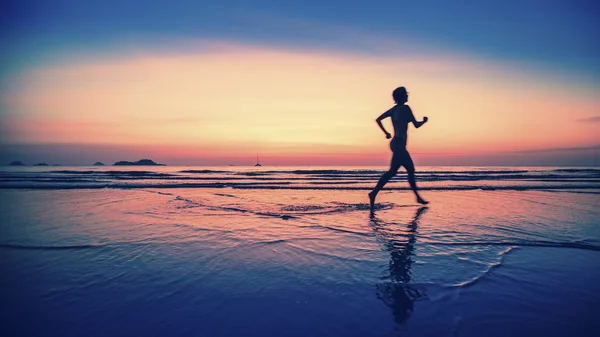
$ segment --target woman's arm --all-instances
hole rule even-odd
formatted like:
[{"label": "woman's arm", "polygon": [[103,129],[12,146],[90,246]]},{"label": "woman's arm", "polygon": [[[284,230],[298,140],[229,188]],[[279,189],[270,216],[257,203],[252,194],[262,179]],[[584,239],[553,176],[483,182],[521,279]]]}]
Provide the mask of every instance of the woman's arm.
[{"label": "woman's arm", "polygon": [[428,117],[424,117],[423,120],[424,121],[416,121],[416,120],[412,111],[409,106],[406,106],[407,110],[408,108],[410,122],[412,122],[415,127],[415,128],[419,128],[428,121]]},{"label": "woman's arm", "polygon": [[387,139],[391,138],[391,134],[386,130],[381,122],[382,120],[391,116],[391,112],[393,108],[392,108],[380,115],[376,120],[376,121],[378,125],[385,134]]},{"label": "woman's arm", "polygon": [[413,125],[414,123],[415,128],[419,128],[428,121],[428,117],[425,117],[424,116],[423,121],[418,122],[420,121],[413,120]]}]

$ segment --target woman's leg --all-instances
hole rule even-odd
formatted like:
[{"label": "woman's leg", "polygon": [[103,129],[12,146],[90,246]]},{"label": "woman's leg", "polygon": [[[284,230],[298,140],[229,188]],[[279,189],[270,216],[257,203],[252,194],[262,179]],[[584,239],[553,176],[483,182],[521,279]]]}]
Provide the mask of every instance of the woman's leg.
[{"label": "woman's leg", "polygon": [[370,202],[371,210],[373,210],[375,199],[380,190],[384,187],[387,182],[396,174],[402,163],[401,160],[401,156],[396,152],[394,152],[392,158],[390,169],[382,175],[374,189],[369,193]]},{"label": "woman's leg", "polygon": [[414,164],[410,155],[406,150],[403,160],[403,164],[402,165],[406,168],[408,177],[408,181],[412,190],[417,198],[417,202],[421,203],[422,204],[427,204],[428,202],[421,198],[422,197],[418,194],[418,190],[416,185],[415,174],[415,169]]}]

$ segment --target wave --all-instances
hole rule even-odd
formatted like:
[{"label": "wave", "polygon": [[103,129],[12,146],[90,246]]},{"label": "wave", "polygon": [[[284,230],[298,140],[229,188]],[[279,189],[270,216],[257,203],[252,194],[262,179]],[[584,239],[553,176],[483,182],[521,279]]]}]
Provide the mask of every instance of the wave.
[{"label": "wave", "polygon": [[[319,185],[334,185],[355,184],[369,182],[375,182],[380,176],[323,176],[312,178],[284,177],[264,177],[257,176],[253,178],[224,176],[214,177],[191,177],[169,176],[141,176],[116,175],[109,177],[85,177],[81,176],[75,177],[24,177],[20,176],[4,177],[0,176],[0,185],[14,183],[107,183],[122,181],[139,181],[148,180],[170,182],[179,182],[183,184],[203,183],[218,184],[237,184],[252,185],[279,184],[284,185],[296,183]],[[417,180],[424,182],[467,182],[490,181],[500,181],[504,180],[511,181],[552,182],[593,183],[600,184],[600,177],[546,175],[484,176],[472,176],[460,175],[446,176],[417,174]],[[407,174],[398,174],[391,181],[407,181]]]},{"label": "wave", "polygon": [[70,170],[56,170],[54,171],[47,171],[50,173],[71,174],[84,175],[82,174],[95,175],[114,175],[137,176],[175,176],[177,175],[166,173],[157,172],[149,171],[117,171],[113,170],[109,171],[94,171],[90,170],[86,171]]},{"label": "wave", "polygon": [[234,198],[238,198],[234,195],[222,193],[216,193],[213,195],[218,196],[220,196]]},{"label": "wave", "polygon": [[[281,182],[273,183],[262,182],[256,183],[251,182],[245,183],[218,183],[214,182],[206,183],[181,183],[177,182],[171,183],[88,183],[84,184],[78,183],[62,183],[48,182],[43,184],[28,181],[26,182],[4,182],[0,183],[0,189],[22,189],[45,190],[88,189],[166,189],[193,188],[197,189],[210,188],[224,188],[243,189],[266,190],[351,190],[371,190],[373,186],[339,186],[339,184],[323,185],[315,184],[297,185],[290,183]],[[443,191],[460,191],[477,190],[492,191],[499,190],[528,191],[532,190],[543,191],[566,190],[600,190],[600,181],[599,183],[575,184],[559,184],[551,185],[547,184],[531,185],[470,185],[448,186],[423,186],[419,187],[420,190]],[[408,186],[392,186],[384,188],[387,190],[411,190]]]},{"label": "wave", "polygon": [[596,173],[600,174],[600,169],[586,168],[584,169],[555,169],[551,171],[558,172],[569,172],[574,173],[578,172],[587,173]]},{"label": "wave", "polygon": [[595,251],[600,251],[600,246],[577,242],[564,242],[542,241],[503,241],[499,242],[489,241],[474,241],[472,242],[426,242],[426,244],[431,245],[458,246],[497,246],[520,247],[531,247],[554,248],[565,248]]},{"label": "wave", "polygon": [[506,255],[516,248],[514,245],[510,245],[505,251],[499,253],[501,260],[487,264],[486,269],[480,274],[472,278],[453,285],[451,286],[454,287],[463,288],[472,286],[478,282],[487,278],[491,275],[492,270],[496,269],[502,266],[506,257]]},{"label": "wave", "polygon": [[[251,189],[354,190],[366,190],[371,188],[380,176],[384,169],[300,169],[284,170],[210,169],[193,169],[174,172],[165,172],[163,168],[130,171],[118,170],[77,170],[71,169],[37,172],[27,171],[0,171],[0,189],[102,189],[106,188],[125,189],[152,188],[160,189],[179,188],[228,188]],[[417,172],[417,180],[425,183],[420,187],[424,190],[515,190],[519,191],[530,190],[600,190],[600,169],[595,168],[505,169],[494,169],[490,170],[467,168],[463,170],[428,170]],[[392,181],[406,181],[408,175],[404,172],[400,172]],[[408,184],[401,186],[389,186],[389,190],[408,190]]]},{"label": "wave", "polygon": [[[526,185],[482,186],[425,186],[419,187],[419,190],[444,191],[456,191],[479,190],[491,191],[500,190],[527,191],[532,190],[548,191],[555,190],[569,190],[596,189],[600,190],[600,184],[586,185],[580,185],[570,184],[568,185]],[[337,186],[293,186],[295,185],[285,186],[243,185],[239,186],[230,185],[229,187],[237,189],[279,189],[302,190],[366,190],[364,191],[372,190],[371,186],[367,187]],[[385,190],[411,190],[410,187],[385,187]]]},{"label": "wave", "polygon": [[[321,175],[326,174],[337,174],[341,175],[364,174],[381,174],[385,172],[385,169],[377,170],[359,170],[361,169],[354,170],[318,169],[313,170],[300,170],[278,171],[264,171],[264,173],[276,173],[299,174],[304,174],[308,175],[315,174]],[[469,170],[467,171],[420,171],[420,173],[452,174],[456,174],[460,173],[467,174],[507,174],[524,173],[531,172],[528,170]]]},{"label": "wave", "polygon": [[234,171],[220,170],[182,170],[177,172],[184,173],[193,173],[198,174],[215,173],[230,173]]},{"label": "wave", "polygon": [[[343,170],[335,169],[294,170],[275,170],[253,171],[219,170],[205,169],[207,170],[183,170],[177,171],[178,173],[207,174],[223,173],[250,176],[255,176],[279,174],[316,175],[340,175],[344,176],[349,175],[382,174],[386,169],[376,170],[373,169],[365,170],[358,169],[354,170],[348,169]],[[121,175],[163,175],[174,176],[175,174],[152,172],[154,171],[114,171],[116,170],[105,171],[85,170],[87,171],[73,170],[55,170],[51,171],[45,171],[50,173],[73,174],[83,175],[88,174]],[[531,172],[528,170],[471,170],[467,171],[420,171],[420,173],[451,174],[509,174],[526,173]],[[596,172],[600,170],[577,170],[566,169],[562,170],[553,170],[557,172]],[[45,173],[43,172],[34,172],[37,173]]]},{"label": "wave", "polygon": [[[284,171],[282,173],[295,174],[338,174],[342,175],[351,174],[373,174],[375,173],[380,174],[384,172],[383,170],[343,170],[328,169],[324,170],[298,170]],[[281,172],[283,171],[268,171],[271,172]]]},{"label": "wave", "polygon": [[[268,180],[306,180],[330,178],[341,180],[352,178],[358,179],[363,178],[378,178],[385,171],[367,170],[315,170],[293,171],[269,171],[247,172],[204,170],[188,170],[179,172],[200,174],[207,173],[213,174],[208,176],[186,175],[171,173],[144,171],[83,171],[64,170],[60,171],[36,172],[0,172],[0,178],[5,179],[71,179],[94,178],[98,177],[120,179],[149,179],[204,180],[241,180],[245,179]],[[600,170],[590,169],[580,170],[562,169],[549,171],[519,171],[515,170],[509,171],[417,171],[416,175],[419,179],[444,180],[464,180],[539,179],[567,179],[600,178]],[[396,177],[407,177],[406,171],[399,171]],[[289,175],[297,174],[301,172],[305,177]]]}]

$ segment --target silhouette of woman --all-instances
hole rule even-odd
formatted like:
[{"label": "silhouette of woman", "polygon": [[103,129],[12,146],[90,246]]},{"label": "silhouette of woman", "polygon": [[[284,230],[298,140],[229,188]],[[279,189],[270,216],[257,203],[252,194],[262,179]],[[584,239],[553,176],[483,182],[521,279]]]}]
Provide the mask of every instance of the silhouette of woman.
[{"label": "silhouette of woman", "polygon": [[[405,104],[408,100],[408,93],[404,87],[398,87],[393,91],[392,95],[396,105],[378,117],[376,121],[385,134],[387,139],[391,138],[390,147],[393,153],[391,162],[390,169],[382,175],[377,184],[369,194],[371,211],[373,211],[376,196],[384,186],[397,172],[401,165],[407,169],[409,184],[415,195],[418,203],[425,204],[429,203],[418,194],[415,178],[415,168],[411,157],[406,148],[407,142],[407,133],[408,123],[412,122],[415,127],[419,128],[429,120],[425,116],[421,122],[416,120],[409,106]],[[381,120],[391,117],[394,130],[394,137],[392,138],[382,124]]]}]

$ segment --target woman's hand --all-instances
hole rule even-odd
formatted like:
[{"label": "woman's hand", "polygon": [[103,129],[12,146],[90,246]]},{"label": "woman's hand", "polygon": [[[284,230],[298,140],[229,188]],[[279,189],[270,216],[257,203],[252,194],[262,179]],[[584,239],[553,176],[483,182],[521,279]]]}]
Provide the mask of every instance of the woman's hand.
[{"label": "woman's hand", "polygon": [[424,123],[428,121],[428,117],[424,117],[423,120]]},{"label": "woman's hand", "polygon": [[391,138],[391,134],[387,132],[386,133],[386,139],[390,139]]}]

